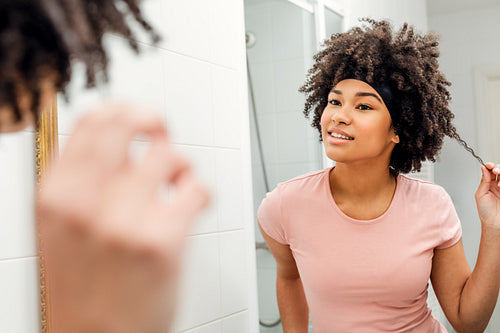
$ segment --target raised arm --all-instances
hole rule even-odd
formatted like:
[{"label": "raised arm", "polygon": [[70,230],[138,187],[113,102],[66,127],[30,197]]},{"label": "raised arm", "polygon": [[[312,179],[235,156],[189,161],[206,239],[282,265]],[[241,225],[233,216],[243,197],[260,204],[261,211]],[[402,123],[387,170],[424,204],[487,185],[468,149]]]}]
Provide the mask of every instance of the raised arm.
[{"label": "raised arm", "polygon": [[487,326],[497,301],[500,285],[500,178],[500,166],[496,166],[492,163],[488,163],[482,169],[483,176],[476,194],[476,201],[482,228],[481,240],[476,265],[472,273],[467,263],[461,241],[449,248],[435,251],[431,278],[436,295],[449,321],[458,332],[483,332]]},{"label": "raised arm", "polygon": [[303,288],[301,279],[297,268],[296,263],[289,246],[281,244],[266,234],[262,228],[260,228],[262,234],[267,244],[277,263],[277,279],[276,283],[278,304],[284,333],[306,333],[308,330],[309,311]]}]

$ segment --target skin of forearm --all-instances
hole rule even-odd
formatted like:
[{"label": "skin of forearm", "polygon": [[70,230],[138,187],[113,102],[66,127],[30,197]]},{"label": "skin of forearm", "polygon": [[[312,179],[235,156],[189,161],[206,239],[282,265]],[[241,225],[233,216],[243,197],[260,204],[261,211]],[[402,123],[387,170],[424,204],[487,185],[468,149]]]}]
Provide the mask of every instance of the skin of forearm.
[{"label": "skin of forearm", "polygon": [[493,230],[483,226],[480,245],[477,261],[474,269],[462,290],[458,315],[458,324],[456,328],[458,332],[483,332],[487,326],[496,304],[499,292],[500,284],[500,230]]},{"label": "skin of forearm", "polygon": [[302,282],[300,278],[292,278],[294,279],[283,278],[278,276],[277,281],[277,299],[284,333],[307,333],[308,329],[309,311],[303,288]]}]

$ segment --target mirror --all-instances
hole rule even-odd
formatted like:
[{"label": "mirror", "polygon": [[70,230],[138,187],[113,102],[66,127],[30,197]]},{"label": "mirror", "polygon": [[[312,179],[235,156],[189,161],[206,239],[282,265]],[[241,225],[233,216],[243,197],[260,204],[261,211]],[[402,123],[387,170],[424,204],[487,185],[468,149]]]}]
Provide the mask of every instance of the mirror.
[{"label": "mirror", "polygon": [[[317,141],[317,134],[311,130],[301,111],[304,99],[296,91],[304,81],[306,71],[312,63],[310,55],[315,53],[315,45],[305,43],[304,34],[314,35],[314,28],[308,19],[314,20],[313,15],[306,8],[296,5],[302,1],[275,1],[271,3],[255,0],[245,0],[245,12],[247,39],[247,53],[249,68],[249,108],[251,121],[254,203],[254,215],[266,193],[275,188],[278,183],[308,172],[321,169],[326,166],[321,161],[322,147]],[[427,25],[429,31],[436,31],[440,36],[440,68],[451,83],[450,91],[452,95],[451,109],[455,116],[454,123],[461,137],[486,161],[500,161],[500,110],[492,97],[500,94],[500,38],[493,32],[500,31],[500,23],[494,18],[500,14],[500,2],[484,0],[472,3],[467,1],[428,1]],[[479,245],[480,227],[473,196],[480,179],[479,163],[455,141],[446,139],[437,163],[425,167],[421,178],[432,180],[445,188],[452,198],[462,222],[464,247],[470,267],[474,267]],[[256,226],[258,287],[261,332],[281,332],[278,309],[275,294],[276,266],[271,254],[267,251],[260,232]],[[326,7],[324,15],[326,36],[343,30],[342,16]],[[498,307],[488,326],[491,332],[500,330],[500,319]],[[447,325],[444,315],[435,314],[442,323]],[[295,46],[295,62],[286,58],[279,58],[284,54],[293,58]],[[440,309],[436,299],[429,299],[429,303],[434,302],[433,308]],[[286,19],[296,14],[293,25]]]}]

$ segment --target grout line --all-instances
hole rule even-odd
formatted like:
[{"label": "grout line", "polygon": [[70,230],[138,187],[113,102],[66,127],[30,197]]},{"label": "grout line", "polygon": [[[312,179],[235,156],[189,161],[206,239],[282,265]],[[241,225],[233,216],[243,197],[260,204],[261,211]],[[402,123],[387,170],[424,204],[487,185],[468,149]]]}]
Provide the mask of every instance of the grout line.
[{"label": "grout line", "polygon": [[[230,67],[217,63],[210,60],[199,58],[196,56],[185,54],[181,52],[170,49],[164,46],[158,45],[153,45],[149,43],[140,40],[134,39],[137,43],[143,45],[142,47],[147,47],[160,50],[169,52],[176,55],[181,56],[202,62],[211,65],[237,72],[243,69]],[[121,40],[127,42],[127,40],[121,36],[117,34],[113,33],[109,33],[109,35]],[[146,52],[148,51],[141,50],[141,52]]]},{"label": "grout line", "polygon": [[[243,149],[241,148],[235,147],[231,147],[212,145],[188,144],[190,143],[178,143],[174,141],[171,141],[171,144],[175,146],[183,147],[202,148],[207,148],[222,149],[234,151],[240,151]],[[135,138],[131,141],[136,142],[149,142],[151,141],[145,138]],[[59,133],[58,135],[61,137],[65,137],[69,138],[73,135],[70,133]]]},{"label": "grout line", "polygon": [[196,234],[189,234],[185,237],[190,238],[194,238],[199,236],[203,236],[218,235],[223,234],[240,231],[244,231],[246,229],[244,228],[241,228],[237,229],[232,229],[228,230],[216,231],[204,232]]},{"label": "grout line", "polygon": [[223,279],[222,274],[223,276],[223,269],[221,253],[222,252],[221,247],[221,234],[218,234],[217,239],[218,260],[218,273],[219,290],[218,294],[219,302],[219,310],[222,314],[224,308],[223,305],[223,284],[222,286]]},{"label": "grout line", "polygon": [[176,333],[188,333],[193,330],[216,322],[221,321],[235,315],[240,314],[246,311],[248,311],[248,309],[244,309],[224,316],[213,320],[211,321],[200,324],[185,330],[179,331]]},{"label": "grout line", "polygon": [[208,148],[223,149],[229,150],[238,151],[242,150],[242,148],[229,147],[221,146],[211,146],[207,145],[191,144],[180,143],[176,143],[172,141],[173,146],[174,145],[190,147]]},{"label": "grout line", "polygon": [[37,256],[26,256],[20,257],[8,258],[4,258],[0,259],[0,263],[5,262],[15,261],[22,260],[32,259],[36,259],[40,258],[36,255]]}]

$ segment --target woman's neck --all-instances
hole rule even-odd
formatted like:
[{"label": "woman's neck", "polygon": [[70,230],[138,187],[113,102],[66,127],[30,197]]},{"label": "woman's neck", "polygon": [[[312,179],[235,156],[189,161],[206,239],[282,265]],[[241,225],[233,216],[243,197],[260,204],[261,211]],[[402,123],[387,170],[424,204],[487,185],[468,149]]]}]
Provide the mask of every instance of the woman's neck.
[{"label": "woman's neck", "polygon": [[389,167],[385,165],[380,166],[374,165],[348,165],[341,163],[337,163],[335,167],[330,173],[330,187],[335,197],[348,198],[358,200],[371,200],[378,197],[383,193],[394,192],[396,185],[396,177],[390,171]]}]

